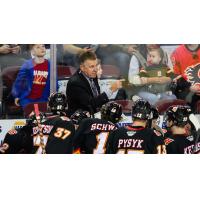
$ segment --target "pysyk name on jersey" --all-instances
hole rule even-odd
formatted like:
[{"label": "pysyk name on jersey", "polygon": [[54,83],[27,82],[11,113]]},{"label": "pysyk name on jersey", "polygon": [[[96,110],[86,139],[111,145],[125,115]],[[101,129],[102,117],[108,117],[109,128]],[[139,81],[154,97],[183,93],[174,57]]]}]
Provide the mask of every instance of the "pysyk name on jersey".
[{"label": "pysyk name on jersey", "polygon": [[142,144],[144,141],[145,140],[135,139],[119,139],[118,144],[118,148],[133,148],[142,149]]}]

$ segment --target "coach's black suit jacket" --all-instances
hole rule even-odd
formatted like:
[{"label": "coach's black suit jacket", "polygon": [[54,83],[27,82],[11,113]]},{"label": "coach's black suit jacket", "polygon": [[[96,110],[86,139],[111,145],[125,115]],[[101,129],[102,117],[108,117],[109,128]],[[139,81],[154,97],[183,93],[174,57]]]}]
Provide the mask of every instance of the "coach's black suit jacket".
[{"label": "coach's black suit jacket", "polygon": [[89,111],[91,114],[97,112],[98,110],[101,106],[109,101],[107,96],[105,92],[104,92],[100,94],[100,88],[98,82],[97,78],[93,79],[99,93],[98,97],[94,97],[89,83],[88,81],[81,72],[80,69],[71,77],[70,76],[69,83],[68,81],[66,92],[68,104],[68,115],[72,115],[77,109],[81,109]]}]

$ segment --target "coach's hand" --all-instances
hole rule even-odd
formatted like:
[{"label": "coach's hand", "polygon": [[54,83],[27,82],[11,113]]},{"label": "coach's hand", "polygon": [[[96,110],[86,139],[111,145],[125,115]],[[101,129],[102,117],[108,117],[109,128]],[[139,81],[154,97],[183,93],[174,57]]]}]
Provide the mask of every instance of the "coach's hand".
[{"label": "coach's hand", "polygon": [[121,80],[117,80],[111,84],[111,88],[112,92],[114,92],[121,88],[122,88],[122,81],[124,81],[124,79],[119,79]]}]

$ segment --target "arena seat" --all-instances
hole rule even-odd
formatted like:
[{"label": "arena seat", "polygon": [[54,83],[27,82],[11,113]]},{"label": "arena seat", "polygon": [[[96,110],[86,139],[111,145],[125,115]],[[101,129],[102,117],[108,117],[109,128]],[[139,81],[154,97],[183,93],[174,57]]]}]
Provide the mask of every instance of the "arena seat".
[{"label": "arena seat", "polygon": [[164,113],[170,106],[183,105],[187,105],[187,102],[183,100],[179,99],[175,99],[177,100],[161,100],[158,102],[157,102],[155,106],[156,106],[160,114],[164,114]]},{"label": "arena seat", "polygon": [[6,88],[11,90],[12,89],[12,85],[17,76],[18,73],[21,67],[22,66],[14,66],[10,67],[7,67],[3,69],[2,74],[3,86],[6,87]]},{"label": "arena seat", "polygon": [[133,101],[131,100],[115,100],[115,102],[116,102],[121,105],[122,105],[122,109],[124,114],[130,114],[132,111]]},{"label": "arena seat", "polygon": [[102,77],[100,78],[113,78],[117,79],[115,78],[120,78],[120,72],[119,68],[114,65],[103,65],[102,63],[101,67],[102,65]]},{"label": "arena seat", "polygon": [[200,100],[198,101],[197,102],[195,108],[195,112],[196,114],[200,114]]},{"label": "arena seat", "polygon": [[14,99],[11,94],[12,87],[13,83],[14,82],[21,67],[22,66],[9,66],[11,67],[7,67],[2,70],[2,74],[3,88],[3,99],[2,103],[3,113],[5,115],[9,118],[8,116],[13,115],[22,115],[22,109],[14,104]]},{"label": "arena seat", "polygon": [[38,103],[33,103],[27,104],[24,108],[23,113],[24,111],[24,116],[26,119],[33,110],[34,112],[34,104],[38,104],[39,111],[42,112],[46,113],[48,110],[48,103],[46,102],[36,102]]},{"label": "arena seat", "polygon": [[76,68],[72,66],[58,65],[57,69],[58,79],[68,78],[72,76],[76,71]]}]

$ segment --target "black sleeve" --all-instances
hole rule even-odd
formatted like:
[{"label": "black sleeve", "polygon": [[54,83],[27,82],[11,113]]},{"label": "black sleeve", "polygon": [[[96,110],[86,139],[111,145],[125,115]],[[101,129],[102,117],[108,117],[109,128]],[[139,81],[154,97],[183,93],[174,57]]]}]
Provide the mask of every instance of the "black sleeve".
[{"label": "black sleeve", "polygon": [[166,148],[164,142],[164,138],[161,136],[156,135],[153,129],[148,129],[150,138],[150,140],[147,145],[148,149],[149,149],[149,153],[160,154],[165,154],[166,152]]},{"label": "black sleeve", "polygon": [[185,90],[190,88],[191,85],[192,84],[187,81],[182,77],[181,78],[177,80],[177,90]]},{"label": "black sleeve", "polygon": [[113,154],[117,152],[114,152],[113,145],[114,147],[114,137],[116,130],[115,131],[111,131],[109,134],[108,139],[106,145],[106,154]]},{"label": "black sleeve", "polygon": [[73,147],[75,151],[80,148],[81,148],[81,144],[83,143],[83,134],[85,130],[84,125],[85,124],[81,122],[81,123],[78,128],[75,132],[75,135],[73,139]]},{"label": "black sleeve", "polygon": [[166,147],[164,143],[164,138],[161,136],[156,136],[155,134],[153,141],[154,139],[155,148],[153,152],[153,153],[160,154],[166,154]]},{"label": "black sleeve", "polygon": [[8,154],[14,154],[19,153],[22,148],[22,143],[23,141],[20,133],[19,133],[15,130],[10,130],[6,135],[4,139],[2,147],[3,145],[3,148],[4,146],[2,154],[3,153]]}]

